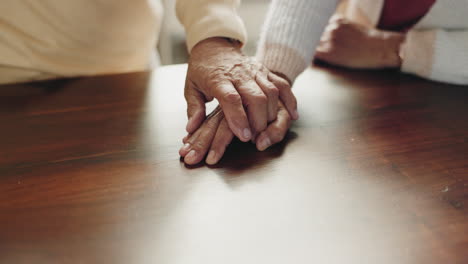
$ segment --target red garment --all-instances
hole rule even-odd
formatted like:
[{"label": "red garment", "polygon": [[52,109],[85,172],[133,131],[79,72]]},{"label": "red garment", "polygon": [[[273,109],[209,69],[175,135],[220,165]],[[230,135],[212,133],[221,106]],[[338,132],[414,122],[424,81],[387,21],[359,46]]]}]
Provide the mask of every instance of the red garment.
[{"label": "red garment", "polygon": [[407,31],[423,17],[430,9],[436,0],[385,0],[384,4],[378,25],[378,29],[393,31]]}]

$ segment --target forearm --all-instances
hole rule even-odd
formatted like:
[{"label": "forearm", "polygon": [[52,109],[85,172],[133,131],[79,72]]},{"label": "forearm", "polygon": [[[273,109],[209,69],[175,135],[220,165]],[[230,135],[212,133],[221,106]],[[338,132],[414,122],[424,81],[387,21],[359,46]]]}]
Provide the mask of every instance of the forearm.
[{"label": "forearm", "polygon": [[264,25],[257,52],[257,57],[268,68],[272,71],[281,73],[285,75],[293,82],[296,77],[308,66],[312,59],[315,49],[319,42],[322,33],[338,2],[337,0],[273,0],[271,5]]}]

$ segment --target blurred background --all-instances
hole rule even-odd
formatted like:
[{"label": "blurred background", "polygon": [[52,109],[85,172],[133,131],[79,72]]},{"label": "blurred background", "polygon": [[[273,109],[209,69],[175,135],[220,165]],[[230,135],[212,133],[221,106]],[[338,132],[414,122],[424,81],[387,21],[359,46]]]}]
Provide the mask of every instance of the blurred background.
[{"label": "blurred background", "polygon": [[[182,26],[177,19],[175,12],[175,0],[162,0],[165,7],[165,16],[162,30],[159,41],[158,47],[161,59],[161,63],[164,65],[182,63],[186,63],[188,59],[188,56],[185,44],[185,34]],[[248,55],[254,55],[257,42],[270,0],[243,0],[239,10],[240,15],[245,23],[248,35],[248,42],[244,49],[245,53]]]}]

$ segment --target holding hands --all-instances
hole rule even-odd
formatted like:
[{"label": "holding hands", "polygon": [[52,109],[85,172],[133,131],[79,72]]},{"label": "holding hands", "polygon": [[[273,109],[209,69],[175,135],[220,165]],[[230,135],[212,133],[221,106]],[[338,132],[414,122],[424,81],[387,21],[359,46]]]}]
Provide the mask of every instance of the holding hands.
[{"label": "holding hands", "polygon": [[[183,139],[184,145],[179,152],[186,164],[197,164],[208,154],[206,160],[207,164],[215,164],[221,159],[226,148],[235,136],[244,142],[250,141],[254,142],[259,150],[264,150],[273,144],[282,140],[290,125],[291,121],[298,118],[296,99],[292,92],[291,87],[288,81],[271,72],[258,62],[242,54],[240,43],[222,38],[211,38],[200,42],[192,50],[187,73],[184,95],[187,102],[187,109],[188,121],[186,129],[189,135]],[[220,104],[210,115],[206,116],[205,103],[213,100],[215,97]]]},{"label": "holding hands", "polygon": [[[184,163],[191,165],[196,164],[202,161],[207,154],[206,163],[212,165],[216,164],[223,156],[227,146],[230,144],[234,136],[229,127],[222,109],[218,106],[204,121],[200,128],[193,133],[186,136],[183,140],[184,145],[179,152],[180,156],[184,157]],[[256,137],[255,143],[258,150],[263,151],[272,145],[282,141],[291,124],[292,119],[282,102],[279,101],[276,116],[274,121],[268,124],[267,128]]]}]

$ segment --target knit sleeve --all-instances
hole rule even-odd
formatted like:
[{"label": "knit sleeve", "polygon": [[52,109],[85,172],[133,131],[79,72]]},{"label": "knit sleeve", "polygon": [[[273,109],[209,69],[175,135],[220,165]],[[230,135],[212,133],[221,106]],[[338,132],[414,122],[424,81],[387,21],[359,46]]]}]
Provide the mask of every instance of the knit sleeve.
[{"label": "knit sleeve", "polygon": [[179,20],[184,27],[187,35],[187,47],[189,52],[198,42],[211,37],[225,37],[235,39],[244,44],[247,40],[246,30],[242,20],[237,13],[237,9],[240,3],[240,0],[200,0],[196,1],[192,0],[177,0],[176,5],[176,13]]},{"label": "knit sleeve", "polygon": [[402,71],[413,74],[436,81],[467,85],[468,83],[468,30],[451,30],[433,29],[431,30],[413,30],[408,32],[405,43],[402,46],[402,52],[403,58]]},{"label": "knit sleeve", "polygon": [[336,8],[339,0],[273,0],[270,6],[260,39],[258,46],[256,57],[268,68],[272,71],[284,74],[292,81],[311,63],[313,55],[326,25]]}]

